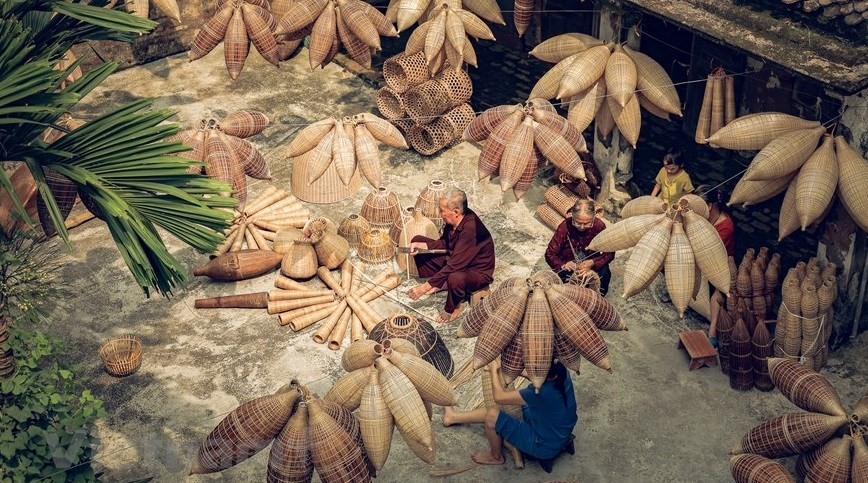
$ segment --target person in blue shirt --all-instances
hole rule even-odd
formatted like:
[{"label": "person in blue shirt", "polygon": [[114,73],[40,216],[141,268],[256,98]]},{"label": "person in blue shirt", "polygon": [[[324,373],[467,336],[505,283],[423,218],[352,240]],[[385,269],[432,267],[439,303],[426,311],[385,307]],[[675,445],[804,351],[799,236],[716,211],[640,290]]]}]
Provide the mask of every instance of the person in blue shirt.
[{"label": "person in blue shirt", "polygon": [[497,465],[505,463],[502,447],[504,439],[524,453],[539,459],[547,459],[556,456],[572,437],[572,431],[578,421],[578,410],[571,379],[565,366],[555,359],[550,368],[546,380],[537,394],[532,385],[519,390],[505,390],[500,383],[498,362],[490,363],[487,370],[491,371],[494,401],[499,405],[521,405],[523,418],[519,420],[499,410],[498,406],[477,409],[469,412],[456,412],[450,407],[444,408],[443,425],[448,427],[454,424],[484,423],[486,436],[490,447],[489,451],[477,451],[470,456],[477,464]]}]

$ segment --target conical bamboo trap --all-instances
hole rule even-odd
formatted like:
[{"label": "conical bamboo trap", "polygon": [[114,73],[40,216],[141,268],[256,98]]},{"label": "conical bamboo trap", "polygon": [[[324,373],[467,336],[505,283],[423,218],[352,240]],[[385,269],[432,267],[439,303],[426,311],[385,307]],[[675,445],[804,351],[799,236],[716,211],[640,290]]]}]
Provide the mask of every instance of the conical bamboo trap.
[{"label": "conical bamboo trap", "polygon": [[[642,291],[650,285],[664,266],[667,272],[666,283],[676,308],[682,317],[691,299],[695,298],[703,276],[713,285],[728,294],[730,290],[730,279],[726,251],[722,241],[713,225],[690,208],[690,200],[684,198],[661,214],[662,204],[647,203],[645,207],[634,205],[632,212],[636,214],[620,221],[596,236],[587,249],[602,252],[612,252],[634,247],[625,268],[623,297],[628,298]],[[667,274],[671,269],[680,275],[674,277]]]},{"label": "conical bamboo trap", "polygon": [[308,209],[303,206],[297,198],[286,191],[270,186],[261,194],[235,211],[236,216],[226,232],[226,239],[213,254],[218,256],[230,252],[235,252],[244,249],[272,250],[279,231],[290,228],[300,228],[305,226],[309,220],[310,213]]},{"label": "conical bamboo trap", "polygon": [[430,181],[428,185],[422,190],[417,198],[415,205],[415,210],[420,211],[426,217],[432,221],[437,227],[438,231],[442,230],[444,222],[441,216],[439,205],[439,200],[448,190],[447,186],[441,179],[435,179]]},{"label": "conical bamboo trap", "polygon": [[356,175],[357,169],[374,188],[380,188],[382,173],[377,142],[381,142],[395,148],[402,149],[408,148],[403,136],[394,126],[373,114],[364,113],[339,120],[332,118],[318,121],[303,128],[290,143],[287,150],[287,157],[294,159],[294,163],[302,162],[305,166],[303,171],[294,172],[294,177],[306,175],[301,181],[310,187],[333,168],[344,187],[349,187]]},{"label": "conical bamboo trap", "polygon": [[759,455],[751,454],[738,454],[730,457],[730,469],[734,480],[738,483],[753,483],[766,482],[789,483],[796,483],[795,479],[783,465],[775,461]]},{"label": "conical bamboo trap", "polygon": [[759,249],[763,256],[755,256],[756,249],[749,248],[740,263],[736,267],[734,258],[728,269],[731,281],[730,290],[727,299],[727,308],[734,320],[739,310],[749,312],[758,320],[769,321],[774,319],[774,304],[779,283],[780,271],[780,254],[770,252],[766,246]]},{"label": "conical bamboo trap", "polygon": [[447,378],[452,377],[454,369],[454,363],[451,355],[443,339],[430,323],[407,313],[397,313],[379,322],[369,333],[369,339],[381,342],[387,339],[404,339],[412,343],[421,357],[430,363]]},{"label": "conical bamboo trap", "polygon": [[269,2],[239,0],[241,1],[219,1],[216,13],[204,23],[203,27],[197,34],[189,53],[190,60],[194,61],[208,54],[222,41],[224,42],[224,53],[226,66],[233,80],[237,79],[243,68],[252,43],[263,58],[276,66],[279,65],[278,46],[275,36],[275,28],[276,22],[270,8]]},{"label": "conical bamboo trap", "polygon": [[357,0],[301,0],[292,4],[276,21],[273,30],[276,35],[294,37],[310,34],[309,55],[309,62],[312,69],[327,65],[337,53],[339,46],[343,45],[351,58],[367,68],[371,68],[371,55],[381,49],[380,36],[397,37],[397,32],[391,22],[381,13],[368,3]]},{"label": "conical bamboo trap", "polygon": [[150,6],[153,5],[157,11],[169,18],[180,24],[181,22],[180,9],[176,0],[129,0],[124,2],[124,7],[126,11],[138,17],[147,19],[149,15]]},{"label": "conical bamboo trap", "polygon": [[426,405],[452,406],[458,403],[447,378],[432,365],[420,356],[414,345],[403,339],[385,339],[381,343],[371,340],[360,340],[350,345],[344,353],[342,364],[348,375],[338,380],[325,399],[342,405],[350,411],[357,409],[364,445],[376,469],[380,470],[385,463],[390,450],[393,431],[396,426],[415,455],[427,463],[433,464],[435,454],[433,433]]},{"label": "conical bamboo trap", "polygon": [[548,101],[541,99],[531,99],[522,106],[498,106],[485,111],[468,125],[463,134],[464,141],[484,141],[478,164],[478,179],[499,176],[501,188],[504,192],[512,188],[518,199],[523,193],[518,184],[523,178],[532,179],[540,169],[539,158],[545,158],[566,174],[577,179],[586,179],[583,163],[578,153],[587,151],[587,145],[582,135],[564,118],[556,113]]},{"label": "conical bamboo trap", "polygon": [[471,308],[457,332],[458,337],[477,337],[472,362],[474,369],[482,368],[500,355],[505,382],[512,382],[525,368],[536,390],[541,387],[553,358],[557,358],[571,369],[578,370],[579,355],[605,370],[611,372],[607,346],[599,330],[626,330],[616,309],[596,291],[570,284],[564,286],[553,271],[543,270],[526,279],[515,277],[504,282],[479,304]]},{"label": "conical bamboo trap", "polygon": [[[718,68],[707,77],[704,94],[695,132],[695,141],[700,144],[706,144],[709,137],[734,120],[736,103],[733,77],[726,74],[723,68]],[[712,143],[711,147],[719,147]]]},{"label": "conical bamboo trap", "polygon": [[598,128],[604,136],[608,136],[613,126],[617,126],[624,138],[635,148],[641,126],[641,116],[640,107],[645,106],[648,111],[657,116],[668,114],[681,116],[680,100],[671,80],[661,66],[649,56],[624,46],[611,44],[605,45],[598,39],[581,34],[570,33],[559,35],[545,41],[530,52],[542,60],[557,63],[533,87],[529,97],[547,99],[557,98],[569,103],[568,118],[573,127],[582,132],[596,119]]},{"label": "conical bamboo trap", "polygon": [[204,163],[202,167],[194,167],[195,170],[226,182],[232,186],[236,198],[243,204],[247,198],[247,175],[257,179],[271,179],[270,171],[263,156],[253,144],[245,138],[261,133],[270,122],[262,112],[251,110],[242,110],[231,113],[222,119],[211,118],[200,120],[197,128],[183,130],[173,138],[193,148],[192,151],[181,153],[182,156]]},{"label": "conical bamboo trap", "polygon": [[[751,429],[731,450],[731,455],[742,455],[738,460],[764,458],[772,459],[799,455],[797,466],[801,473],[806,474],[806,481],[850,481],[851,475],[859,475],[863,480],[868,466],[865,439],[868,434],[868,428],[859,415],[860,402],[853,411],[847,412],[833,387],[823,376],[795,361],[771,357],[768,361],[769,376],[784,396],[797,406],[809,412],[790,413],[770,419]],[[855,457],[851,458],[851,447],[855,447]],[[862,396],[862,402],[868,400],[867,394]],[[748,469],[744,466],[740,471],[744,473]],[[756,480],[740,480],[736,481],[760,481]]]}]

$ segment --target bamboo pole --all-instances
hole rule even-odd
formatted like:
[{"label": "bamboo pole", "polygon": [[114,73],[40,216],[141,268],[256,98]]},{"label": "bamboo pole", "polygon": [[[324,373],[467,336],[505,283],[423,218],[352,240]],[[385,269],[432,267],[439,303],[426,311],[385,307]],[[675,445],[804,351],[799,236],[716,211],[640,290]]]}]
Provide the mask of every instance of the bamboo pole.
[{"label": "bamboo pole", "polygon": [[257,292],[254,293],[230,295],[196,299],[193,306],[198,309],[201,308],[266,308],[268,305],[268,292]]},{"label": "bamboo pole", "polygon": [[226,234],[225,240],[218,248],[214,253],[214,254],[218,256],[226,253],[230,248],[233,244],[234,239],[237,235],[239,226],[234,224]]},{"label": "bamboo pole", "polygon": [[255,230],[257,228],[251,226],[251,224],[246,224],[244,234],[244,239],[248,249],[259,249],[258,245],[256,242],[251,230]]},{"label": "bamboo pole", "polygon": [[379,284],[378,286],[371,289],[371,290],[360,295],[356,293],[363,302],[370,302],[381,296],[387,292],[397,288],[402,282],[401,278],[394,274],[392,277]]},{"label": "bamboo pole", "polygon": [[273,186],[269,186],[263,193],[252,202],[247,205],[244,210],[247,215],[251,216],[263,209],[279,201],[289,195],[286,191],[280,190]]},{"label": "bamboo pole", "polygon": [[234,252],[238,251],[241,249],[244,239],[243,233],[245,231],[247,224],[245,223],[240,224],[235,238],[229,251]]},{"label": "bamboo pole", "polygon": [[320,279],[329,287],[333,290],[338,297],[346,297],[347,293],[344,290],[341,285],[333,276],[331,272],[326,266],[321,266],[317,269],[317,273]]},{"label": "bamboo pole", "polygon": [[369,333],[373,330],[374,326],[382,319],[368,304],[360,299],[354,294],[349,294],[346,299],[352,308],[354,312],[359,318],[365,330]]},{"label": "bamboo pole", "polygon": [[260,233],[262,237],[266,240],[273,242],[275,240],[276,236],[276,232],[271,231],[267,230],[262,230],[260,227]]},{"label": "bamboo pole", "polygon": [[[289,325],[292,330],[297,331],[301,330],[318,321],[326,317],[338,306],[339,302],[332,302],[330,303],[321,305],[306,307],[283,313],[278,315],[278,320],[281,325]],[[319,318],[310,319],[311,315],[317,315]]]},{"label": "bamboo pole", "polygon": [[307,286],[296,281],[290,278],[283,275],[279,275],[274,284],[278,288],[292,290],[310,290]]},{"label": "bamboo pole", "polygon": [[313,306],[334,301],[334,294],[291,300],[268,301],[268,314],[271,315],[277,314],[304,307]]},{"label": "bamboo pole", "polygon": [[342,300],[337,307],[322,324],[312,336],[313,340],[317,343],[322,344],[326,342],[344,312],[350,311],[346,301]]},{"label": "bamboo pole", "polygon": [[342,263],[340,267],[340,284],[345,293],[351,292],[352,284],[352,278],[354,274],[354,268],[352,264],[349,259],[345,259]]},{"label": "bamboo pole", "polygon": [[358,316],[353,312],[351,323],[351,341],[354,342],[365,338],[365,333],[364,328]]},{"label": "bamboo pole", "polygon": [[252,235],[256,243],[261,250],[271,250],[270,246],[267,240],[263,236],[259,228],[255,226],[248,226],[248,229]]},{"label": "bamboo pole", "polygon": [[338,350],[341,346],[346,334],[352,312],[350,310],[346,310],[340,318],[337,324],[331,334],[328,341],[328,348],[332,350]]},{"label": "bamboo pole", "polygon": [[303,299],[328,295],[334,295],[334,291],[327,289],[320,290],[277,290],[268,292],[268,301],[292,300]]},{"label": "bamboo pole", "polygon": [[291,329],[295,331],[300,331],[329,316],[334,309],[334,307],[327,307],[318,311],[295,318],[289,323]]},{"label": "bamboo pole", "polygon": [[278,315],[283,316],[285,320],[289,320],[293,318],[315,312],[324,308],[331,307],[336,307],[339,303],[337,300],[332,302],[324,303],[300,308],[293,310],[288,311]]}]

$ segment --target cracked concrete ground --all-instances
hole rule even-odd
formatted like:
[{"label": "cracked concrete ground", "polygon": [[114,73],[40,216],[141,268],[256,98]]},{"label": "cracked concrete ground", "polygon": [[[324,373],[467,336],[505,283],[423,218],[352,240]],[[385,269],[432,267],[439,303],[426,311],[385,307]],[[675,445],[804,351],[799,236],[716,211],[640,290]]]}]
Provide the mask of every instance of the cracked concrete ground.
[{"label": "cracked concrete ground", "polygon": [[[215,475],[186,476],[199,443],[227,413],[248,399],[270,393],[296,377],[321,396],[341,374],[340,354],[312,341],[313,327],[296,334],[260,309],[194,310],[194,298],[270,290],[276,274],[236,283],[218,283],[197,277],[170,299],[145,299],[123,264],[103,224],[95,220],[72,231],[72,249],[52,241],[63,265],[58,277],[65,290],[50,309],[51,330],[68,343],[71,358],[91,380],[90,388],[104,400],[110,417],[98,423],[99,449],[95,460],[106,481],[131,481],[152,476],[155,481],[263,481],[266,472],[267,450],[234,468]],[[694,314],[679,320],[672,306],[657,302],[647,291],[626,301],[618,297],[626,254],[619,254],[613,265],[613,285],[609,296],[631,330],[605,334],[614,370],[612,375],[587,364],[574,380],[580,410],[576,456],[560,458],[549,476],[533,462],[520,471],[508,463],[501,467],[480,467],[452,477],[430,479],[454,482],[487,481],[730,481],[727,452],[748,429],[770,417],[799,410],[777,392],[735,392],[717,367],[688,372],[686,354],[676,348],[678,331],[706,327]],[[281,153],[301,125],[332,115],[340,116],[373,110],[375,89],[335,64],[314,72],[309,70],[305,52],[275,69],[253,53],[237,83],[229,82],[220,49],[191,64],[183,54],[114,74],[83,102],[77,116],[86,118],[138,97],[156,97],[156,106],[175,110],[182,124],[244,108],[263,110],[272,120],[269,128],[251,139],[265,155],[275,179],[269,182],[249,180],[251,196],[271,184],[289,190],[291,166]],[[475,181],[478,146],[463,143],[432,157],[383,149],[384,185],[397,193],[403,205],[410,205],[431,179],[440,179],[468,191],[470,203],[494,234],[498,258],[495,281],[544,269],[543,252],[551,233],[533,214],[550,179],[539,179],[521,202],[500,194],[499,183]],[[868,370],[865,360],[868,338],[864,333],[851,346],[831,354],[825,374],[850,406],[865,392]],[[140,336],[145,346],[143,367],[133,376],[117,380],[104,372],[96,352],[102,339],[127,332]],[[441,408],[435,408],[434,419],[438,469],[468,464],[470,453],[486,444],[481,427],[441,427]],[[388,461],[376,481],[428,481],[428,466],[411,454],[402,439],[396,435]],[[406,281],[389,299],[381,298],[372,305],[383,315],[413,309],[432,320],[444,304],[443,293],[412,303],[403,292],[416,282]],[[369,188],[366,184],[359,193],[343,202],[308,207],[337,221],[358,210]],[[455,339],[455,326],[438,327],[457,363],[472,353],[473,340]],[[206,262],[208,257],[169,239],[170,250],[190,269]],[[474,396],[474,388],[462,388],[462,403],[467,405]],[[382,268],[369,267],[369,275]]]}]

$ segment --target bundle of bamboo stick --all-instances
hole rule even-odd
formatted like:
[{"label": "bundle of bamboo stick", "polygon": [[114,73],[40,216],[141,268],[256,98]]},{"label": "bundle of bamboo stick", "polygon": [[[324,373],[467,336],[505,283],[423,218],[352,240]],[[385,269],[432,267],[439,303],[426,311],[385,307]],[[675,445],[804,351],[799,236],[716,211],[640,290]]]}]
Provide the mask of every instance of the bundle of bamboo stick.
[{"label": "bundle of bamboo stick", "polygon": [[252,249],[272,250],[272,244],[278,231],[288,227],[301,228],[309,221],[310,213],[295,196],[284,190],[270,186],[260,196],[245,205],[241,211],[236,211],[236,216],[226,234],[226,240],[214,254],[221,255],[227,252],[236,252],[245,248]]}]

